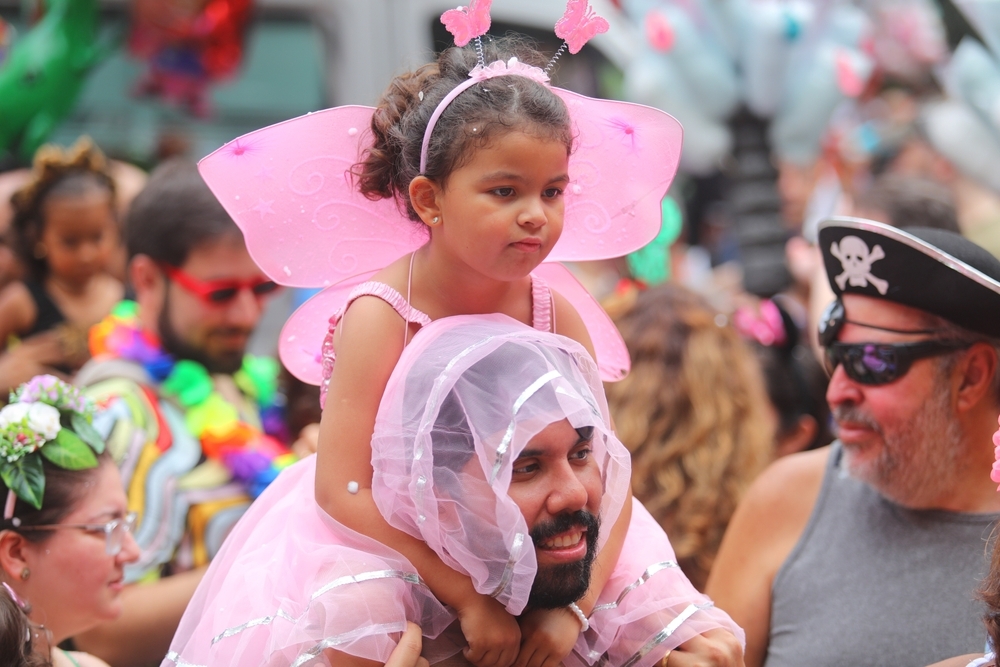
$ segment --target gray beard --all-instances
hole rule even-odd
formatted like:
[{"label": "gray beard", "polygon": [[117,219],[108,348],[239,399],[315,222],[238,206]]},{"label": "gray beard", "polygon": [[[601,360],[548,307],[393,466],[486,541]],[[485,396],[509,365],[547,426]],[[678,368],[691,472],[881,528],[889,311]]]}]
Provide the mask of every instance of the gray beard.
[{"label": "gray beard", "polygon": [[958,479],[958,461],[962,451],[962,435],[951,409],[951,398],[949,390],[941,390],[934,393],[913,419],[892,432],[886,432],[867,415],[851,407],[835,411],[838,417],[842,416],[874,426],[882,438],[883,443],[877,456],[871,461],[857,462],[850,447],[844,447],[844,463],[851,476],[870,485],[887,498],[903,506],[923,507],[948,494]]}]

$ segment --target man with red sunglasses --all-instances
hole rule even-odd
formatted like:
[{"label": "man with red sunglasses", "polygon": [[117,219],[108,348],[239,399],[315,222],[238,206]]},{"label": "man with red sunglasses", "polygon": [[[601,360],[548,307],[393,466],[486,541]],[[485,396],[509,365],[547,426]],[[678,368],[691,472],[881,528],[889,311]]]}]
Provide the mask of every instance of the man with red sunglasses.
[{"label": "man with red sunglasses", "polygon": [[707,585],[707,593],[747,631],[746,666],[927,665],[951,656],[982,651],[985,636],[975,590],[987,567],[985,543],[1000,512],[1000,499],[989,475],[994,456],[991,440],[1000,407],[1000,260],[954,232],[924,228],[897,228],[867,220],[844,218],[821,223],[818,242],[836,299],[821,321],[819,336],[830,378],[827,394],[839,439],[829,447],[780,459],[755,482],[734,514]]},{"label": "man with red sunglasses", "polygon": [[261,316],[266,298],[278,288],[253,262],[238,228],[205,184],[193,163],[170,160],[155,170],[129,211],[125,234],[130,260],[128,273],[136,301],[121,303],[110,317],[90,331],[93,359],[75,379],[106,412],[94,425],[107,435],[109,448],[120,465],[132,508],[140,515],[134,532],[143,556],[127,570],[121,618],[75,639],[80,648],[118,665],[159,663],[165,653],[184,609],[206,567],[230,528],[287,459],[287,449],[274,438],[283,425],[276,408],[276,363],[245,355],[247,343]]}]

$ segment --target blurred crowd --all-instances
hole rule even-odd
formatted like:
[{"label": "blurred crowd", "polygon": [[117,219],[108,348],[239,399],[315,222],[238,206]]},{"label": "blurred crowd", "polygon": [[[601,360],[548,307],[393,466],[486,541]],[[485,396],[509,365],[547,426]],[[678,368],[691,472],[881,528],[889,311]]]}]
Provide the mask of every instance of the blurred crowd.
[{"label": "blurred crowd", "polygon": [[[954,599],[968,603],[959,620],[939,619],[955,637],[1000,638],[1000,555],[986,562],[998,506],[980,493],[993,455],[988,442],[996,421],[997,359],[986,353],[941,364],[904,393],[869,362],[830,355],[836,345],[864,342],[873,329],[877,344],[925,343],[907,336],[944,331],[959,350],[995,347],[992,295],[951,314],[948,294],[972,290],[957,278],[933,298],[884,291],[860,297],[828,272],[852,236],[824,237],[818,222],[832,216],[875,221],[879,244],[889,250],[895,229],[922,229],[902,236],[966,281],[1000,285],[991,268],[1000,256],[1000,66],[990,20],[971,3],[961,42],[930,2],[823,3],[762,1],[753,14],[739,14],[751,35],[738,48],[727,42],[731,17],[704,14],[706,3],[622,1],[622,7],[645,32],[644,54],[625,75],[626,96],[673,112],[686,127],[682,174],[663,203],[663,233],[647,248],[626,258],[576,265],[571,269],[612,316],[629,350],[631,373],[605,389],[616,432],[632,456],[631,492],[667,532],[683,573],[747,631],[746,665],[812,664],[802,645],[829,650],[810,624],[815,617],[869,656],[868,664],[882,664],[879,642],[866,644],[850,632],[883,612],[878,608],[838,627],[859,587],[909,586],[906,567],[923,576],[953,568],[955,578],[934,582],[945,607],[905,596],[899,604],[927,605],[943,616]],[[45,509],[18,502],[10,509],[19,521],[0,530],[0,576],[22,593],[0,594],[0,629],[44,614],[45,633],[27,622],[17,632],[53,649],[54,665],[158,665],[206,567],[243,511],[284,466],[315,451],[320,412],[318,391],[268,359],[248,362],[247,342],[265,319],[283,323],[293,302],[255,264],[236,225],[205,185],[189,156],[168,158],[149,172],[107,156],[86,136],[70,147],[42,146],[29,166],[0,173],[0,396],[43,374],[73,383],[115,414],[93,424],[108,444],[95,475],[82,481],[47,465]],[[871,499],[852,487],[840,502],[833,488],[843,480],[838,428],[902,437],[902,455],[863,481],[881,495]],[[204,455],[248,438],[268,438],[267,459],[205,466]],[[45,532],[60,524],[104,530],[104,560],[80,563],[75,534]],[[887,631],[886,642],[937,641],[925,615],[910,628]],[[189,443],[161,479],[152,463],[175,443]],[[853,520],[897,541],[894,549],[843,528]],[[923,289],[916,262],[882,278]],[[830,565],[843,545],[854,547],[863,564]],[[15,649],[0,645],[0,665],[44,664],[14,659]],[[803,598],[830,601],[824,613],[795,606]],[[917,464],[927,467],[925,476],[898,482]],[[948,649],[925,654],[925,665],[949,657]],[[29,555],[42,543],[60,558]],[[955,448],[950,456],[927,454],[934,446]],[[764,42],[770,31],[781,31],[783,43]],[[277,337],[260,345],[277,357]],[[835,591],[855,577],[846,600]],[[975,268],[957,270],[944,253]],[[904,376],[917,357],[897,362]],[[142,376],[116,362],[138,362]],[[864,569],[882,557],[890,567]]]}]

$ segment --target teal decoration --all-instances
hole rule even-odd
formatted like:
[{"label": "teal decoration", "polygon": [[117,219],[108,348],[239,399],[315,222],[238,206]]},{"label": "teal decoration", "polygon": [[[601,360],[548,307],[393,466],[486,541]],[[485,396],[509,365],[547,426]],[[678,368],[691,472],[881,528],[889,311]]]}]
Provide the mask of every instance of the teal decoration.
[{"label": "teal decoration", "polygon": [[662,200],[661,207],[662,222],[660,232],[649,244],[627,256],[627,264],[633,278],[649,286],[660,284],[668,280],[670,276],[670,265],[669,248],[677,239],[680,235],[683,224],[682,215],[678,204],[668,195]]},{"label": "teal decoration", "polygon": [[19,36],[10,49],[0,68],[0,151],[7,150],[28,161],[75,104],[88,72],[111,52],[109,48],[98,44],[98,23],[97,0],[46,0],[44,15],[32,29]]}]

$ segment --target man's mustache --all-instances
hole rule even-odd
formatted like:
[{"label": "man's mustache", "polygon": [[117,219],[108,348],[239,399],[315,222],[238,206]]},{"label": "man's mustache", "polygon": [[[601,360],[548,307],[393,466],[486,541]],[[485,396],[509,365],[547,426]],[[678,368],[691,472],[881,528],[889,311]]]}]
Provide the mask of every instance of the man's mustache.
[{"label": "man's mustache", "polygon": [[552,520],[538,525],[531,529],[530,535],[536,547],[555,536],[570,531],[575,528],[586,529],[588,542],[592,539],[596,540],[599,531],[600,523],[599,518],[586,510],[580,510],[575,512],[559,515]]},{"label": "man's mustache", "polygon": [[862,425],[881,433],[881,427],[869,414],[854,405],[846,404],[842,404],[833,409],[832,411],[835,422],[840,423],[845,422]]}]

